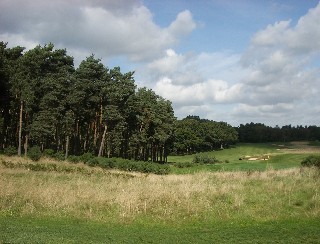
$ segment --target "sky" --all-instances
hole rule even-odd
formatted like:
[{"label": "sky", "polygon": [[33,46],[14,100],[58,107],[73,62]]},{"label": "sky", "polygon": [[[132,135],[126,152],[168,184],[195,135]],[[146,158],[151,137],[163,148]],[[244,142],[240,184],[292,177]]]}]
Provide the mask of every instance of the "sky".
[{"label": "sky", "polygon": [[120,65],[122,72],[135,71],[134,77],[138,87],[146,87],[172,102],[176,117],[181,119],[189,115],[197,115],[203,118],[218,121],[224,121],[234,126],[251,122],[262,123],[270,126],[295,125],[320,125],[320,0],[154,0],[0,0],[0,41],[8,42],[8,47],[23,46],[30,49],[39,44],[53,43],[56,48],[66,48],[69,55],[74,57],[76,67],[87,57],[93,54],[106,66],[110,68]]}]

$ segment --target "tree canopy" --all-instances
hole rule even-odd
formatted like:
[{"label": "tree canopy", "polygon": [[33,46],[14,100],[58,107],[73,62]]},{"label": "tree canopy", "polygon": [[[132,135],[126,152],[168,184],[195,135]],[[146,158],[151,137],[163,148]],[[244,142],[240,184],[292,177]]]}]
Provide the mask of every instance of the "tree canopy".
[{"label": "tree canopy", "polygon": [[19,156],[24,148],[25,154],[30,146],[38,146],[43,150],[50,149],[56,152],[63,152],[67,158],[69,154],[78,155],[88,152],[101,156],[130,158],[165,162],[172,139],[175,119],[171,102],[157,95],[153,91],[143,88],[137,90],[133,76],[134,72],[122,73],[119,67],[111,69],[106,67],[93,55],[82,61],[78,68],[74,69],[73,57],[69,56],[65,49],[55,49],[52,43],[43,46],[39,46],[25,52],[23,47],[8,48],[6,43],[0,41],[0,86],[1,90],[0,109],[1,113],[0,124],[1,128],[0,137],[1,149],[11,146],[17,148]]}]

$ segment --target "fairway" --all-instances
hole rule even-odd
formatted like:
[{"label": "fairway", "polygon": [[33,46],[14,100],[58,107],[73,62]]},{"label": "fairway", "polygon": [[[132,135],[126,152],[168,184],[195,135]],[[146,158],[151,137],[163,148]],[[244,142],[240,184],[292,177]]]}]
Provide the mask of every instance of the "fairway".
[{"label": "fairway", "polygon": [[[292,142],[290,143],[257,143],[253,144],[249,143],[242,143],[232,146],[227,149],[219,150],[203,153],[202,154],[217,158],[221,163],[203,165],[195,165],[195,167],[185,168],[180,168],[172,167],[173,171],[178,174],[192,173],[204,171],[209,171],[213,172],[220,171],[253,171],[257,170],[262,171],[269,169],[286,169],[294,167],[299,167],[302,160],[309,154],[320,154],[320,144],[317,142]],[[190,154],[192,155],[176,156],[170,156],[167,161],[174,163],[192,162],[196,154]]]}]

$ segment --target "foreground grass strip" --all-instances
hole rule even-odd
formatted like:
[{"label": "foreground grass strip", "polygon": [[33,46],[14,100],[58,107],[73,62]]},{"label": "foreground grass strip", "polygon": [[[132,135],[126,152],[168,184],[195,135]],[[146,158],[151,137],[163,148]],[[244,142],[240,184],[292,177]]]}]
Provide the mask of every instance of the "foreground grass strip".
[{"label": "foreground grass strip", "polygon": [[134,223],[128,225],[120,224],[111,224],[80,220],[57,218],[8,217],[0,216],[0,242],[5,243],[320,243],[319,229],[320,227],[320,219],[296,219],[277,221],[269,221],[265,222],[249,221],[248,222],[238,221],[213,222],[209,223],[195,223],[177,226],[173,225],[153,224],[153,225]]}]

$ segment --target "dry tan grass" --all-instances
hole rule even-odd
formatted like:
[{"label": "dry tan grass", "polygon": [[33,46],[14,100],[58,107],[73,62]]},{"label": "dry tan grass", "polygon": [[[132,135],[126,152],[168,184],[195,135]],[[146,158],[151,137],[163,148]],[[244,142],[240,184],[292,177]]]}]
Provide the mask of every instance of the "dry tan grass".
[{"label": "dry tan grass", "polygon": [[[141,174],[137,173],[129,175],[114,171],[110,173],[100,169],[87,168],[94,171],[89,174],[77,173],[49,172],[35,172],[22,169],[9,169],[0,164],[0,211],[7,214],[29,214],[69,216],[109,221],[129,221],[142,217],[151,218],[157,221],[166,221],[199,218],[204,220],[209,219],[251,218],[264,220],[271,219],[278,219],[293,216],[320,216],[320,198],[319,191],[320,175],[316,169],[301,169],[297,168],[279,171],[271,169],[264,172],[235,172],[213,173],[199,173],[191,175],[172,175],[162,176]],[[16,162],[21,162],[21,158],[12,158]],[[73,167],[86,167],[80,164]]]}]

